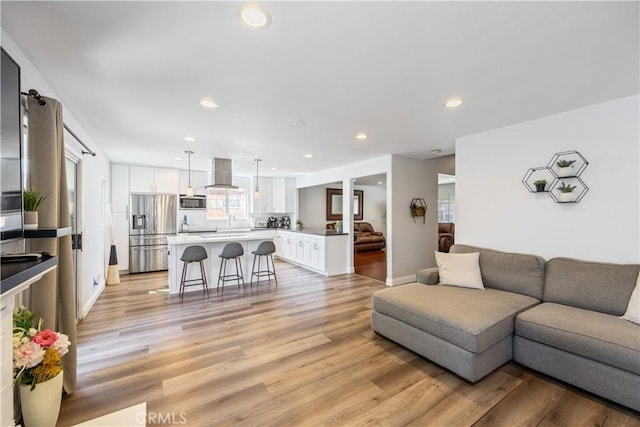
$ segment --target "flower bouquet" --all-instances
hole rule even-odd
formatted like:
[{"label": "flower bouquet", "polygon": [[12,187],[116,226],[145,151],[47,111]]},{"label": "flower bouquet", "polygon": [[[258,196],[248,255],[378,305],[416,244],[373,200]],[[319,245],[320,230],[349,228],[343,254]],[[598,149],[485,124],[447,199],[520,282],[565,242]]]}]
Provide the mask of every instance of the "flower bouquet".
[{"label": "flower bouquet", "polygon": [[67,335],[55,332],[49,329],[42,330],[43,319],[38,320],[38,325],[34,325],[34,314],[22,306],[17,306],[13,314],[13,374],[14,382],[23,385],[30,385],[32,391],[39,384],[55,377],[61,372],[61,357],[67,353],[70,342]]}]

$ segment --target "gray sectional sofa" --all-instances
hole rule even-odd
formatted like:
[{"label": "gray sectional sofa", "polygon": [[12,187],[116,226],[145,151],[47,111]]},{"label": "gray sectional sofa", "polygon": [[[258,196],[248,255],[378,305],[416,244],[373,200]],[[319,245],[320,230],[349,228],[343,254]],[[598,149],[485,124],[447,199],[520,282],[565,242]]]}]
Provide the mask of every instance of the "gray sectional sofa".
[{"label": "gray sectional sofa", "polygon": [[454,245],[449,253],[480,253],[479,263],[485,290],[436,285],[439,281],[437,267],[418,272],[418,282],[379,290],[373,295],[371,324],[374,331],[420,354],[472,382],[476,382],[513,358],[517,362],[631,408],[640,412],[640,326],[620,318],[626,309],[640,271],[640,265],[624,265],[588,262],[564,258],[556,258],[546,261],[539,256],[503,252],[470,246]]}]

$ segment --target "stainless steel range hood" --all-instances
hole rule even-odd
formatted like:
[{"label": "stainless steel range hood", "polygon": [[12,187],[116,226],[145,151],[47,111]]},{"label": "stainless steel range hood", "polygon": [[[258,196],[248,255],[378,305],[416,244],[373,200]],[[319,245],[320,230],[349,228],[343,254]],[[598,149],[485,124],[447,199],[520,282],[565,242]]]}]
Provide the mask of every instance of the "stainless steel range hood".
[{"label": "stainless steel range hood", "polygon": [[214,179],[214,183],[205,187],[209,188],[211,187],[215,188],[236,189],[239,187],[232,185],[232,168],[231,159],[214,158],[212,162],[212,175]]}]

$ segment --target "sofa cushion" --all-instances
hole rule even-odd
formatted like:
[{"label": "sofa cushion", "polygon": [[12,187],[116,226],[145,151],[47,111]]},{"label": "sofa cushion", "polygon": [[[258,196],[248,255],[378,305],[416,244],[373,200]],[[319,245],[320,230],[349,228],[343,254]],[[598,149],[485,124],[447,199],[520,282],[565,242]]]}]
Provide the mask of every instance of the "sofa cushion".
[{"label": "sofa cushion", "polygon": [[616,316],[553,303],[544,303],[517,315],[516,321],[516,335],[560,349],[593,360],[640,375],[640,327]]},{"label": "sofa cushion", "polygon": [[423,269],[418,272],[416,282],[430,285],[434,285],[438,284],[439,280],[439,271],[438,267],[430,267],[432,268]]},{"label": "sofa cushion", "polygon": [[375,311],[389,316],[474,353],[480,353],[507,336],[513,333],[515,316],[520,312],[538,303],[536,299],[523,295],[492,289],[479,290],[446,286],[431,286],[415,283],[380,290],[374,293],[372,304]]},{"label": "sofa cushion", "polygon": [[480,266],[483,282],[485,287],[493,288],[517,293],[530,296],[538,299],[542,299],[545,274],[545,260],[539,256],[533,255],[503,252],[471,246],[455,244],[450,248],[450,253],[461,253],[480,252]]},{"label": "sofa cushion", "polygon": [[622,317],[624,319],[640,325],[640,274],[637,280],[636,285],[633,291],[626,310]]},{"label": "sofa cushion", "polygon": [[440,283],[446,285],[464,287],[478,289],[484,289],[479,264],[479,252],[460,254],[443,253],[435,251],[435,257],[439,272]]},{"label": "sofa cushion", "polygon": [[370,223],[366,222],[357,222],[359,223],[354,223],[355,228],[358,230],[356,231],[373,233],[374,232],[374,228],[373,227]]},{"label": "sofa cushion", "polygon": [[628,264],[630,265],[589,262],[566,258],[553,258],[547,262],[546,280],[543,301],[557,303],[619,316],[625,312],[637,279],[640,270],[640,266],[636,264]]}]

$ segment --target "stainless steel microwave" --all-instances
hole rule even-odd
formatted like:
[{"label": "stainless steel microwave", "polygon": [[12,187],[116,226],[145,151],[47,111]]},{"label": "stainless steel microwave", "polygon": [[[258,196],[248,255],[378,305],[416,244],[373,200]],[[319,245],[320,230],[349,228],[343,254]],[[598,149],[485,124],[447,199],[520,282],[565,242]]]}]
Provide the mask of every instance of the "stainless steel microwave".
[{"label": "stainless steel microwave", "polygon": [[206,196],[194,196],[188,197],[185,195],[180,195],[180,209],[206,209]]}]

